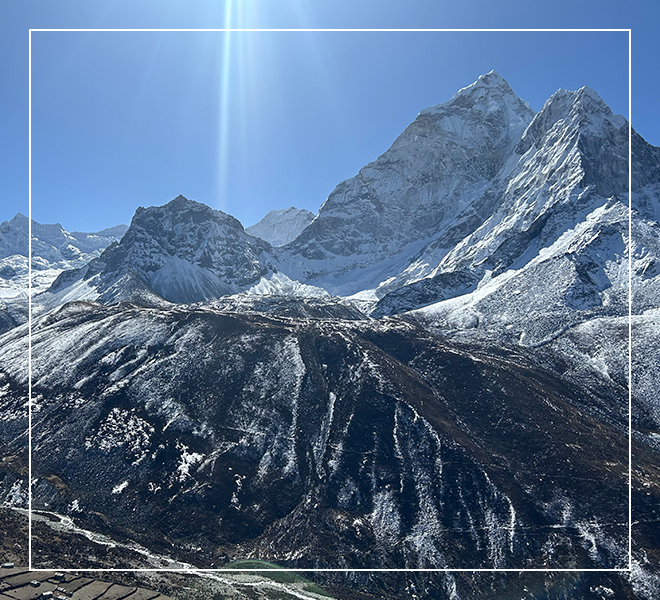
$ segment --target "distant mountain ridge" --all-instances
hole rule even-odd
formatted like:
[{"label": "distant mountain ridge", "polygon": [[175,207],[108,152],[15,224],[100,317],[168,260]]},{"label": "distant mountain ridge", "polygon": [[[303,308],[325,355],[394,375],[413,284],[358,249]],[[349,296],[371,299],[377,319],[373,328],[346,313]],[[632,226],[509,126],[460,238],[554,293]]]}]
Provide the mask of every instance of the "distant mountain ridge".
[{"label": "distant mountain ridge", "polygon": [[252,236],[258,237],[268,242],[273,246],[277,247],[285,245],[295,239],[307,226],[314,219],[315,215],[311,212],[305,209],[298,209],[293,206],[287,209],[272,210],[262,219],[257,223],[246,228],[245,231]]},{"label": "distant mountain ridge", "polygon": [[[109,244],[120,239],[129,227],[125,225],[120,225],[94,233],[68,232],[59,224],[42,224],[32,220],[32,252],[33,286],[38,292],[46,289],[61,271],[81,267],[100,255]],[[19,212],[11,220],[0,223],[0,297],[11,297],[27,291],[29,218]]]},{"label": "distant mountain ridge", "polygon": [[[69,261],[89,260],[88,255],[104,250],[110,242],[120,239],[129,227],[126,225],[119,225],[96,232],[91,233],[81,232],[68,232],[59,223],[51,224],[42,224],[32,219],[32,248],[33,256],[55,263]],[[5,221],[0,224],[0,259],[15,255],[27,256],[28,250],[28,236],[29,218],[19,212],[9,221]]]}]

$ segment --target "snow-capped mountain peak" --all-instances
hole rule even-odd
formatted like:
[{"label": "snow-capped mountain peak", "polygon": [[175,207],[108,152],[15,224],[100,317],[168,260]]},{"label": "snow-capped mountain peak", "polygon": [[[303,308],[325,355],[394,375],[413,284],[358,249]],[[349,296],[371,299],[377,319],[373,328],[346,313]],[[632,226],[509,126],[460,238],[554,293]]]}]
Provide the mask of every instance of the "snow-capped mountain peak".
[{"label": "snow-capped mountain peak", "polygon": [[447,101],[426,108],[420,113],[431,113],[441,108],[457,103],[466,105],[470,104],[475,105],[481,98],[499,96],[511,96],[520,101],[506,80],[494,70],[481,76],[476,81],[460,89]]},{"label": "snow-capped mountain peak", "polygon": [[503,78],[493,71],[461,91],[449,101],[423,110],[384,154],[364,167],[355,177],[339,184],[324,203],[316,219],[287,247],[283,267],[295,277],[323,287],[334,293],[351,294],[370,287],[375,288],[383,281],[398,274],[409,266],[411,258],[433,239],[446,235],[448,243],[459,241],[465,233],[484,222],[477,207],[483,195],[504,167],[521,135],[535,114],[528,104],[516,96]]},{"label": "snow-capped mountain peak", "polygon": [[251,235],[262,239],[268,242],[273,246],[282,246],[294,240],[315,217],[313,213],[307,210],[292,207],[285,209],[278,209],[272,210],[262,219],[257,223],[246,228],[245,231]]},{"label": "snow-capped mountain peak", "polygon": [[448,101],[431,106],[421,111],[419,115],[461,115],[465,112],[470,111],[473,117],[477,115],[484,119],[490,119],[488,116],[503,110],[510,128],[501,132],[508,137],[519,137],[524,130],[534,112],[526,101],[519,98],[511,88],[507,81],[494,71],[492,71],[479,77],[477,81],[461,89]]},{"label": "snow-capped mountain peak", "polygon": [[628,123],[622,115],[614,114],[610,108],[594,90],[586,86],[575,91],[560,89],[549,98],[522,136],[516,151],[522,154],[526,152],[532,144],[539,145],[543,136],[551,132],[554,127],[564,130],[575,130],[579,129],[581,134],[602,135],[605,128],[611,127],[617,130]]}]

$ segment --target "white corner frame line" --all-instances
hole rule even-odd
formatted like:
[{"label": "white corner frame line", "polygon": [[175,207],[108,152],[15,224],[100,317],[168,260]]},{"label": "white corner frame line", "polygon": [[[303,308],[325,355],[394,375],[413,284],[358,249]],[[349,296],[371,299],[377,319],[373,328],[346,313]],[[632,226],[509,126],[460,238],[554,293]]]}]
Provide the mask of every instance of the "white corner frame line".
[{"label": "white corner frame line", "polygon": [[344,32],[365,33],[400,32],[423,33],[462,32],[555,32],[615,32],[628,33],[628,248],[628,475],[628,566],[624,568],[597,569],[593,568],[499,568],[369,569],[359,568],[341,569],[329,568],[307,569],[299,568],[267,569],[271,572],[283,571],[290,572],[458,572],[631,572],[633,567],[632,550],[632,341],[632,29],[600,28],[596,29],[582,28],[542,28],[522,29],[504,28],[482,29],[469,28],[459,29],[435,28],[411,29],[384,28],[378,29],[354,28],[321,28],[311,29],[289,28],[209,28],[205,29],[157,28],[126,29],[122,28],[92,28],[88,29],[70,28],[29,28],[29,74],[28,173],[29,177],[28,196],[28,346],[28,566],[30,571],[43,572],[56,570],[66,572],[155,572],[200,573],[260,572],[255,569],[197,569],[147,568],[125,569],[106,568],[88,569],[34,568],[33,563],[32,540],[33,519],[32,514],[33,499],[32,495],[33,475],[32,452],[33,447],[32,432],[33,403],[32,394],[32,32],[256,32],[306,33]]}]

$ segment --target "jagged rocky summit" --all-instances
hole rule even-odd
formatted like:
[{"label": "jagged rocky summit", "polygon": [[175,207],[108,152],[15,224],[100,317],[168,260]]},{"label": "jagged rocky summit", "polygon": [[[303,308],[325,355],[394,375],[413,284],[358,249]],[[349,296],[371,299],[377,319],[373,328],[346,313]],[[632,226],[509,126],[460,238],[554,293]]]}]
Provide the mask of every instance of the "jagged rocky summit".
[{"label": "jagged rocky summit", "polygon": [[299,278],[342,295],[352,294],[374,288],[410,267],[412,257],[421,252],[432,240],[442,238],[444,247],[455,245],[485,219],[492,207],[485,195],[504,167],[534,113],[527,103],[516,96],[506,82],[494,71],[457,93],[450,101],[423,110],[385,153],[362,169],[356,176],[339,184],[322,206],[316,219],[286,248],[282,258],[283,270],[293,278]]},{"label": "jagged rocky summit", "polygon": [[55,294],[74,285],[81,286],[85,298],[94,298],[106,303],[124,300],[155,301],[159,299],[179,303],[197,302],[237,292],[259,282],[262,277],[276,271],[270,244],[246,234],[240,222],[231,216],[180,195],[162,207],[139,208],[121,242],[109,246],[98,259],[77,272],[63,273],[49,290]]}]

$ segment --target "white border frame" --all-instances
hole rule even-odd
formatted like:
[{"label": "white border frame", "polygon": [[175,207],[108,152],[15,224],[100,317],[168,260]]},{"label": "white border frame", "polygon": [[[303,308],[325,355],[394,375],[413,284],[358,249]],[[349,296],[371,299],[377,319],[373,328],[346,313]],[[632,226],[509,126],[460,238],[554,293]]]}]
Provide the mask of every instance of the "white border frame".
[{"label": "white border frame", "polygon": [[[632,29],[626,29],[411,29],[371,29],[359,28],[353,29],[335,28],[323,29],[265,28],[161,29],[93,29],[29,29],[29,145],[28,274],[28,484],[28,570],[38,572],[49,572],[55,570],[65,572],[174,572],[182,573],[281,572],[480,572],[542,572],[546,573],[561,572],[632,572],[632,566],[632,127],[631,123],[632,109]],[[423,569],[416,568],[372,569],[359,568],[345,569],[329,568],[307,569],[300,568],[262,569],[236,569],[226,568],[204,569],[145,568],[141,569],[123,569],[109,568],[75,569],[33,568],[32,561],[32,348],[32,155],[32,32],[628,32],[628,98],[629,102],[628,119],[628,288],[628,487],[628,567],[607,569],[549,568],[445,568]]]}]

